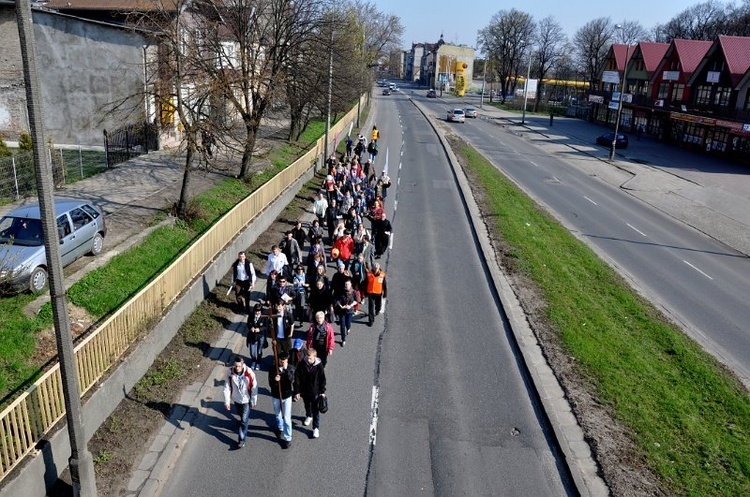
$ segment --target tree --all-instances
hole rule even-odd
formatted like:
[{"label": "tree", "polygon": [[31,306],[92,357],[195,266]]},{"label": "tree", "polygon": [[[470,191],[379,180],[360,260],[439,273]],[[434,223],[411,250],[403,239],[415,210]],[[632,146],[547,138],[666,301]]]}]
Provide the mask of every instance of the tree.
[{"label": "tree", "polygon": [[643,41],[647,41],[651,38],[649,32],[637,21],[625,20],[618,24],[622,27],[616,31],[618,31],[617,42],[628,45],[633,45]]},{"label": "tree", "polygon": [[729,7],[727,13],[726,34],[729,34],[737,36],[750,36],[750,0],[745,0],[742,4]]},{"label": "tree", "polygon": [[30,134],[24,131],[20,136],[18,145],[20,150],[24,152],[29,152],[33,150],[33,144],[32,139]]},{"label": "tree", "polygon": [[728,23],[727,7],[723,4],[714,0],[709,0],[687,8],[662,26],[663,35],[659,38],[670,41],[676,39],[713,40],[720,34],[724,34]]},{"label": "tree", "polygon": [[581,70],[589,82],[589,88],[594,88],[598,82],[603,69],[604,64],[613,36],[614,26],[609,18],[602,17],[592,20],[587,23],[577,31],[574,37],[574,43],[577,59]]},{"label": "tree", "polygon": [[542,19],[537,25],[537,33],[536,37],[537,43],[535,73],[539,80],[534,110],[538,111],[539,101],[540,103],[543,87],[543,81],[556,63],[558,59],[562,56],[567,38],[561,26],[552,16]]},{"label": "tree", "polygon": [[524,54],[533,41],[535,26],[533,19],[529,14],[513,9],[509,11],[500,11],[493,16],[489,25],[478,32],[478,44],[487,55],[489,62],[493,64],[501,85],[503,103],[509,91],[512,76],[517,79],[520,65]]}]

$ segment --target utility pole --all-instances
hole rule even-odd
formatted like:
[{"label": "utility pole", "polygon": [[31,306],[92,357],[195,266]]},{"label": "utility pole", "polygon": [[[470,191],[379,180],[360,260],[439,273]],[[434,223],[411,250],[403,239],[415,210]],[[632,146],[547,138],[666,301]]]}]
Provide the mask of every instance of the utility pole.
[{"label": "utility pole", "polygon": [[530,74],[530,70],[531,66],[533,51],[533,47],[532,45],[529,55],[529,59],[526,76],[524,87],[524,98],[522,116],[522,120],[521,124],[525,124],[525,119],[527,104],[528,90]]},{"label": "utility pole", "polygon": [[[629,42],[626,45],[626,54],[624,64],[623,77],[622,82],[620,85],[620,96],[618,102],[618,107],[615,127],[613,139],[611,146],[609,158],[610,161],[614,160],[615,156],[617,139],[623,104],[625,91],[626,91],[626,80],[629,52]],[[614,27],[617,29],[622,30],[622,25],[618,24]]]},{"label": "utility pole", "polygon": [[43,234],[49,277],[49,285],[55,331],[62,381],[66,418],[71,450],[69,462],[74,497],[97,497],[93,459],[87,449],[82,423],[79,385],[76,370],[72,336],[70,330],[69,320],[55,214],[52,164],[44,149],[46,142],[44,132],[40,87],[35,60],[35,43],[30,0],[16,0],[16,9],[30,129],[33,143],[33,153],[43,230]]}]

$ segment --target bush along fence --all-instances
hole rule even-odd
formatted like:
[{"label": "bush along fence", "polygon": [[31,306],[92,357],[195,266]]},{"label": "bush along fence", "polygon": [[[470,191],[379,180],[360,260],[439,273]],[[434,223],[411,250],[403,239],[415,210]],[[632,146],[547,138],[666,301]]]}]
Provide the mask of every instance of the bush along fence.
[{"label": "bush along fence", "polygon": [[[142,334],[143,330],[158,320],[165,311],[194,280],[199,277],[228,243],[285,190],[316,164],[324,149],[324,139],[322,136],[309,151],[239,203],[199,238],[175,261],[75,347],[75,360],[81,395],[86,394],[107,371],[122,358],[130,347]],[[65,414],[59,362],[42,375],[34,384],[12,401],[0,414],[0,481],[29,454],[51,428]],[[356,106],[331,128],[331,141],[334,145],[348,130],[357,117]],[[364,107],[366,96],[362,95],[360,102]]]}]

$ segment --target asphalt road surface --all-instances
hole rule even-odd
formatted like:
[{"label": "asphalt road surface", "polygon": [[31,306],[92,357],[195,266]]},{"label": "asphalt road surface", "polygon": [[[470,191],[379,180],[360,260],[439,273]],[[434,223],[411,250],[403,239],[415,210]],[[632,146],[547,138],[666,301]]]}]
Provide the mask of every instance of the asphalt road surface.
[{"label": "asphalt road surface", "polygon": [[377,317],[374,328],[368,328],[363,317],[357,317],[345,349],[338,346],[326,369],[331,409],[321,420],[321,439],[314,440],[301,424],[304,415],[301,404],[293,406],[294,430],[291,450],[282,450],[273,435],[274,423],[267,385],[267,365],[257,374],[261,388],[258,409],[253,413],[247,447],[234,451],[236,422],[224,412],[220,379],[216,381],[214,394],[203,402],[203,414],[199,417],[161,495],[180,497],[245,493],[254,495],[403,496],[411,494],[453,496],[512,495],[557,496],[575,493],[549,428],[492,294],[447,159],[427,121],[402,94],[377,97],[377,124],[381,132],[377,170],[387,165],[394,183],[386,201],[394,228],[391,252],[380,261],[386,263],[389,295],[385,314]]},{"label": "asphalt road surface", "polygon": [[[456,133],[463,137],[533,196],[547,206],[575,233],[586,241],[678,322],[700,335],[703,343],[745,378],[750,377],[750,309],[746,297],[750,292],[750,261],[746,256],[666,215],[621,190],[573,166],[561,156],[556,156],[533,144],[519,132],[523,128],[511,126],[499,126],[497,122],[477,119],[453,127]],[[446,108],[457,105],[454,101],[444,102],[427,99],[419,92],[414,92],[414,99],[426,105],[432,114],[441,118]]]}]

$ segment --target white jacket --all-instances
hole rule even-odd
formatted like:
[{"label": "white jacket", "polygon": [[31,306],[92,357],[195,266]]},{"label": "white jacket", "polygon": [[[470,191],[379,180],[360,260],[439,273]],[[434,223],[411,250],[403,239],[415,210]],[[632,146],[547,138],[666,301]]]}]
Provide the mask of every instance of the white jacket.
[{"label": "white jacket", "polygon": [[254,405],[257,403],[257,396],[258,388],[255,374],[247,365],[243,364],[243,371],[239,374],[234,374],[234,368],[230,367],[225,381],[224,390],[224,395],[225,405],[230,405],[232,402],[241,404],[250,403]]}]

